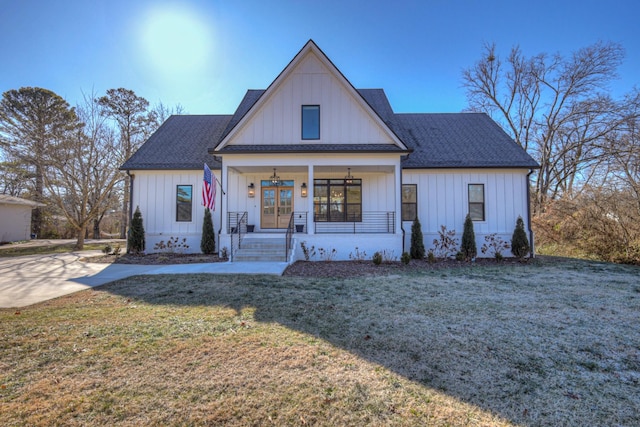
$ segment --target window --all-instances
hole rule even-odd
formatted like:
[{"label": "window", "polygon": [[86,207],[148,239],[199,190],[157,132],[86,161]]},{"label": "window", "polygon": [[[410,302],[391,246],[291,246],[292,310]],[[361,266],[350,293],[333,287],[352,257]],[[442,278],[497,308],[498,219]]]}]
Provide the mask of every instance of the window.
[{"label": "window", "polygon": [[414,221],[417,217],[417,184],[402,184],[402,221]]},{"label": "window", "polygon": [[314,140],[320,139],[320,105],[302,105],[302,140]]},{"label": "window", "polygon": [[188,222],[192,221],[192,185],[178,185],[176,195],[176,222]]},{"label": "window", "polygon": [[362,210],[361,179],[354,179],[349,183],[344,179],[316,179],[314,182],[314,220],[317,222],[362,222]]},{"label": "window", "polygon": [[485,209],[484,188],[484,184],[469,184],[468,187],[469,213],[472,220],[477,221],[485,221]]}]

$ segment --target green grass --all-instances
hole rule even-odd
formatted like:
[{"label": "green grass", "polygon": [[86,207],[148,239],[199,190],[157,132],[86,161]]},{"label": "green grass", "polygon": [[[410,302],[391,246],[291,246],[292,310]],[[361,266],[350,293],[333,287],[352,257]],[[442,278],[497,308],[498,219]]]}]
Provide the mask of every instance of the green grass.
[{"label": "green grass", "polygon": [[131,278],[19,310],[0,310],[0,418],[3,425],[493,425],[640,425],[640,292],[638,268],[585,261],[549,259],[523,266],[484,266],[350,279],[212,275],[150,276]]},{"label": "green grass", "polygon": [[[27,246],[5,247],[0,248],[0,257],[11,257],[33,255],[64,253],[74,251],[75,243],[61,243],[59,244],[53,244],[38,246]],[[85,244],[83,250],[103,250],[107,243],[92,243],[90,244]]]}]

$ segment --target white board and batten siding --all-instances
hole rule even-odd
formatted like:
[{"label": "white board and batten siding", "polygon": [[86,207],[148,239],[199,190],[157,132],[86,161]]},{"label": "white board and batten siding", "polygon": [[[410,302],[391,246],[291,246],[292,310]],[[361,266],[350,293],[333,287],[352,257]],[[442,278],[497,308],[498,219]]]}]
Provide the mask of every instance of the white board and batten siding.
[{"label": "white board and batten siding", "polygon": [[[484,184],[485,221],[474,221],[474,229],[479,254],[486,235],[496,233],[506,242],[510,242],[517,218],[521,216],[525,223],[525,228],[528,228],[527,178],[528,169],[436,169],[434,170],[403,170],[403,184],[417,184],[417,208],[426,247],[432,247],[433,240],[437,238],[441,225],[446,226],[447,230],[456,230],[456,239],[461,240],[465,218],[469,209],[468,184]],[[410,222],[405,222],[404,227],[410,240]]]},{"label": "white board and batten siding", "polygon": [[[229,142],[233,145],[295,144],[313,143],[318,144],[390,144],[394,143],[385,129],[376,122],[362,104],[314,54],[308,54],[291,73],[270,95],[256,111],[251,113],[249,119]],[[320,105],[320,139],[308,141],[301,139],[301,105]]]},{"label": "white board and batten siding", "polygon": [[[148,253],[157,252],[153,247],[161,241],[167,242],[171,238],[187,239],[188,248],[185,252],[200,252],[200,245],[205,208],[202,203],[203,170],[182,171],[131,171],[134,176],[133,195],[133,212],[139,206],[142,216],[146,237],[146,249]],[[178,185],[192,185],[192,221],[176,221],[176,194]],[[217,235],[220,223],[220,188],[218,187],[216,197],[216,211],[211,213]],[[216,176],[220,176],[220,170],[211,170]]]}]

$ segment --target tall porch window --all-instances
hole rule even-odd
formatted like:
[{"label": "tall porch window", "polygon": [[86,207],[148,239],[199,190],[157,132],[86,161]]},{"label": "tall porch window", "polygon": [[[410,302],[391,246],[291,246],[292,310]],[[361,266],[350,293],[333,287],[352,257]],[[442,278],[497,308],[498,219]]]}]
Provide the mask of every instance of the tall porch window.
[{"label": "tall porch window", "polygon": [[362,222],[362,179],[353,179],[348,182],[344,179],[314,179],[314,221],[319,222]]}]

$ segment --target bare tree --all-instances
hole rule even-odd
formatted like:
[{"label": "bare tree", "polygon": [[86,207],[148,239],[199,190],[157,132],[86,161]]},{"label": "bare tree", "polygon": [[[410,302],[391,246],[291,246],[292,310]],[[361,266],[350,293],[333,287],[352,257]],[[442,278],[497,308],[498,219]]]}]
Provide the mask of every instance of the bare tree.
[{"label": "bare tree", "polygon": [[[79,124],[75,111],[65,100],[53,92],[45,89],[35,87],[24,87],[17,90],[10,90],[4,93],[0,102],[0,145],[9,156],[26,166],[33,168],[34,184],[34,200],[38,202],[45,202],[44,187],[45,171],[50,164],[46,163],[51,149],[68,137],[69,133],[78,130]],[[32,217],[32,232],[40,235],[43,223],[43,208],[35,208]]]},{"label": "bare tree", "polygon": [[570,58],[554,55],[540,54],[526,59],[518,47],[514,47],[504,63],[496,52],[495,44],[485,46],[483,58],[470,68],[463,71],[463,85],[466,89],[471,110],[486,112],[496,119],[511,136],[540,163],[541,168],[535,176],[535,195],[534,212],[541,211],[549,199],[573,193],[577,179],[583,184],[588,181],[592,169],[602,158],[601,146],[604,138],[620,126],[619,105],[606,94],[607,84],[616,76],[616,70],[625,55],[619,44],[600,42],[577,51]]},{"label": "bare tree", "polygon": [[[119,132],[121,164],[127,160],[142,143],[155,129],[155,118],[148,113],[149,102],[145,98],[137,96],[134,91],[122,88],[107,90],[107,95],[97,99],[96,103],[101,106],[103,115],[111,118],[116,121]],[[121,238],[125,238],[129,219],[130,177],[124,176],[122,193],[123,193],[122,207]]]},{"label": "bare tree", "polygon": [[104,213],[115,186],[120,179],[118,169],[120,158],[116,145],[116,140],[113,130],[107,126],[105,116],[101,114],[100,109],[93,97],[84,96],[84,104],[77,107],[78,115],[84,126],[56,146],[55,150],[50,151],[45,184],[53,200],[76,233],[76,250],[83,249],[86,231],[91,222]]}]

